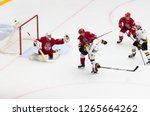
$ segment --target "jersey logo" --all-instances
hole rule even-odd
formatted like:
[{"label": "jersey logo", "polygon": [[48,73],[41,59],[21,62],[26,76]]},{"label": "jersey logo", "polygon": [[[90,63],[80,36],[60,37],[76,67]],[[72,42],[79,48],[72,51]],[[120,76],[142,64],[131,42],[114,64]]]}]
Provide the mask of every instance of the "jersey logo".
[{"label": "jersey logo", "polygon": [[45,49],[45,50],[49,51],[51,48],[51,44],[48,42],[47,42],[44,47]]},{"label": "jersey logo", "polygon": [[126,22],[125,27],[127,27],[129,29],[132,27],[127,23]]},{"label": "jersey logo", "polygon": [[12,0],[0,0],[0,6],[1,6],[11,1]]}]

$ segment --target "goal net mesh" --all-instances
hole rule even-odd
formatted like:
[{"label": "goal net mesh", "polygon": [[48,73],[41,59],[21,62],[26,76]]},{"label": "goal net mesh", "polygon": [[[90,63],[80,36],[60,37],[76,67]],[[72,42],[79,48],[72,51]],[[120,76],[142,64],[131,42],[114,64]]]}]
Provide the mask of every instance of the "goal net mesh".
[{"label": "goal net mesh", "polygon": [[[38,15],[36,15],[23,21],[14,21],[14,25],[13,25],[8,28],[9,27],[5,27],[5,32],[6,30],[7,35],[4,39],[0,41],[0,53],[9,54],[19,54],[21,55],[31,47],[33,46],[33,41],[37,38],[39,37],[38,19]],[[4,26],[3,29],[4,31]]]}]

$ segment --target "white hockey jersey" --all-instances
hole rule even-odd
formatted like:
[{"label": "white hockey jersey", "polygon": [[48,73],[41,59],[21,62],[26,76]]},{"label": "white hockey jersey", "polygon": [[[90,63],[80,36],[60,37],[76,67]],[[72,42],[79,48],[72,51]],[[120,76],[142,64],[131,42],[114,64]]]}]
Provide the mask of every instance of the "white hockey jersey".
[{"label": "white hockey jersey", "polygon": [[141,44],[145,41],[147,41],[147,38],[145,29],[139,28],[141,29],[137,29],[136,32],[136,36],[137,42],[138,40]]},{"label": "white hockey jersey", "polygon": [[90,60],[94,60],[95,58],[96,53],[99,51],[99,46],[95,43],[93,42],[91,45],[86,47],[86,52],[87,50],[88,54]]}]

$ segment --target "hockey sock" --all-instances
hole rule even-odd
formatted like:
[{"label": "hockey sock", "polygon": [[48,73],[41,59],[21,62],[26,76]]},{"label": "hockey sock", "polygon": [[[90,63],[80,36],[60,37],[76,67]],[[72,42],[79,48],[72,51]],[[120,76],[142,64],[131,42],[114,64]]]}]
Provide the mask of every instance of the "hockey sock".
[{"label": "hockey sock", "polygon": [[85,65],[85,58],[80,58],[80,61],[82,65]]},{"label": "hockey sock", "polygon": [[122,41],[123,40],[123,36],[119,36],[119,40]]}]

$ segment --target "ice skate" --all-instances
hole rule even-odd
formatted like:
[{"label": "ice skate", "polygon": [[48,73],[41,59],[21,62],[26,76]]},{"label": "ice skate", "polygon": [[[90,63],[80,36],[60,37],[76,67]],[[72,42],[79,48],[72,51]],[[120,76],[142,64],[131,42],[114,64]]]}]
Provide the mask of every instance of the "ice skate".
[{"label": "ice skate", "polygon": [[96,68],[94,69],[93,67],[91,73],[95,73],[95,75],[98,71],[98,69]]},{"label": "ice skate", "polygon": [[86,67],[84,66],[86,65],[82,64],[78,66],[79,69],[82,68]]},{"label": "ice skate", "polygon": [[135,57],[136,54],[131,54],[127,57],[131,58]]},{"label": "ice skate", "polygon": [[117,44],[119,44],[123,41],[121,40],[119,40],[118,39]]}]

